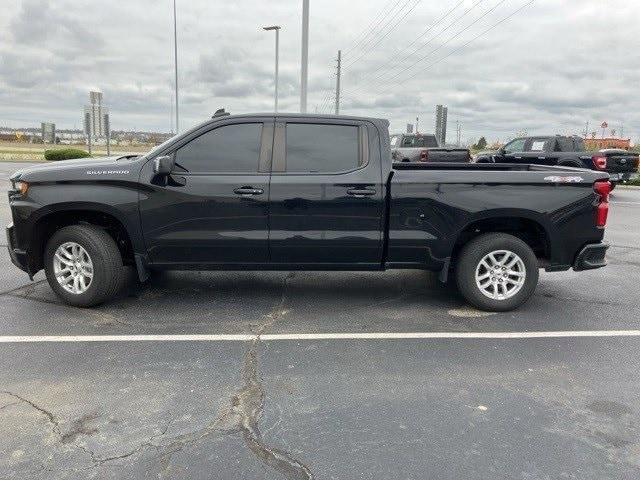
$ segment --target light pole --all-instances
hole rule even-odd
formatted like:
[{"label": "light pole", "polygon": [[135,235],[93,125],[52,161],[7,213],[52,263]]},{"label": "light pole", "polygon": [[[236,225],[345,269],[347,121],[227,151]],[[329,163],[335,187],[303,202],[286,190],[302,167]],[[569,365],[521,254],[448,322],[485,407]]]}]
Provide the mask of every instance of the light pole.
[{"label": "light pole", "polygon": [[279,32],[281,28],[280,26],[270,26],[262,28],[266,31],[275,31],[275,95],[275,112],[278,113],[278,92],[279,70]]},{"label": "light pole", "polygon": [[174,0],[173,3],[174,29],[174,59],[175,81],[175,106],[176,128],[176,133],[179,133],[179,98],[178,94],[179,90],[178,85],[178,59],[177,36],[177,21],[176,4],[176,0]]},{"label": "light pole", "polygon": [[307,97],[308,75],[308,53],[309,31],[309,0],[303,0],[302,25],[302,42],[301,65],[301,103],[300,107],[301,113],[307,113]]}]

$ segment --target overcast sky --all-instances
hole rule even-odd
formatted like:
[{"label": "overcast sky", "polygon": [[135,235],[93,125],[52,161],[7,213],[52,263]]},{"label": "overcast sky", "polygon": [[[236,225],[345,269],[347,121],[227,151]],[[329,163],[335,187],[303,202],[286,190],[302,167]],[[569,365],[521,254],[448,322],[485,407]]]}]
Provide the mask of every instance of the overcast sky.
[{"label": "overcast sky", "polygon": [[[422,131],[433,131],[435,104],[449,105],[449,140],[454,140],[456,119],[461,123],[463,140],[485,135],[491,140],[504,139],[524,130],[530,133],[580,133],[590,121],[590,131],[598,131],[603,119],[635,141],[640,138],[640,28],[637,0],[537,0],[493,28],[489,29],[530,0],[311,0],[309,110],[326,107],[334,85],[336,50],[344,50],[343,113],[390,118],[393,130],[402,130],[419,115]],[[0,21],[0,125],[35,126],[41,121],[54,121],[59,128],[80,127],[82,110],[91,88],[103,91],[114,129],[170,130],[173,83],[173,51],[172,0],[3,0]],[[280,111],[299,111],[301,0],[178,0],[181,129],[203,121],[221,106],[234,113],[273,110],[274,33],[261,30],[263,25],[281,24]]]}]

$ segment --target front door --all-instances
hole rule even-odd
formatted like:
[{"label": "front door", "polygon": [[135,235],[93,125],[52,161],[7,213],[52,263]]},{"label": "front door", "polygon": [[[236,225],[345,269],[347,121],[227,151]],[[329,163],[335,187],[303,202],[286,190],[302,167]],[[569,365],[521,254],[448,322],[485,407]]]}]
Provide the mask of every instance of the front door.
[{"label": "front door", "polygon": [[154,176],[152,161],[147,162],[141,174],[141,181],[148,184],[149,190],[140,194],[140,212],[145,241],[152,263],[160,265],[182,265],[194,268],[221,265],[265,264],[269,262],[268,235],[268,210],[270,166],[273,134],[273,122],[262,119],[244,119],[217,123],[193,133],[180,142],[172,152],[162,152],[175,155],[175,167],[168,179]]},{"label": "front door", "polygon": [[382,254],[383,189],[378,131],[366,122],[329,119],[306,120],[293,118],[279,118],[276,127],[270,194],[270,243],[272,263],[297,268],[326,268],[351,265],[357,268],[375,268],[380,266]]}]

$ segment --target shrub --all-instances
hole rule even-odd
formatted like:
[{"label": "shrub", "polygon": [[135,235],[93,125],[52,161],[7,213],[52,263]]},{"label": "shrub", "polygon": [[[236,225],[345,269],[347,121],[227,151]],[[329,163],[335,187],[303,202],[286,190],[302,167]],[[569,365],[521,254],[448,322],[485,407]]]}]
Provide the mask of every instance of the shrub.
[{"label": "shrub", "polygon": [[44,155],[45,159],[49,161],[54,161],[71,159],[84,158],[92,156],[88,152],[80,149],[72,148],[66,148],[64,149],[53,149],[45,150]]}]

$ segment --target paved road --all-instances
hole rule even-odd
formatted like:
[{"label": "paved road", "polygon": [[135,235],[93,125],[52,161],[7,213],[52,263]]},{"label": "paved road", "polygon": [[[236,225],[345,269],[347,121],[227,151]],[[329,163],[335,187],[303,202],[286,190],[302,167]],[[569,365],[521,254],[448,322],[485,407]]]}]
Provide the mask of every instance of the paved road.
[{"label": "paved road", "polygon": [[[638,286],[640,282],[640,190],[615,190],[607,240],[612,243],[609,268],[592,272],[543,274],[534,298],[518,312],[488,315],[467,308],[456,293],[439,285],[432,275],[415,271],[375,273],[177,273],[165,275],[142,287],[133,285],[112,303],[91,311],[62,306],[39,276],[33,284],[11,265],[6,254],[0,255],[0,340],[13,336],[67,336],[65,343],[0,343],[0,478],[67,479],[103,478],[252,479],[422,479],[427,478],[504,479],[634,479],[640,477],[640,412],[639,337],[530,338],[530,332],[639,330]],[[316,334],[335,333],[359,334],[374,332],[420,334],[427,338],[323,339]],[[68,341],[84,335],[130,335],[125,342]],[[435,332],[461,332],[467,338],[429,338]],[[0,196],[0,221],[9,221],[6,199]],[[0,174],[5,177],[18,166],[0,163]],[[163,341],[143,341],[135,335],[163,335]],[[250,336],[231,341],[229,335],[266,334],[262,341]],[[176,335],[207,335],[204,342],[181,338]],[[493,338],[492,332],[511,332],[513,338]],[[290,334],[284,340],[270,334]]]}]

